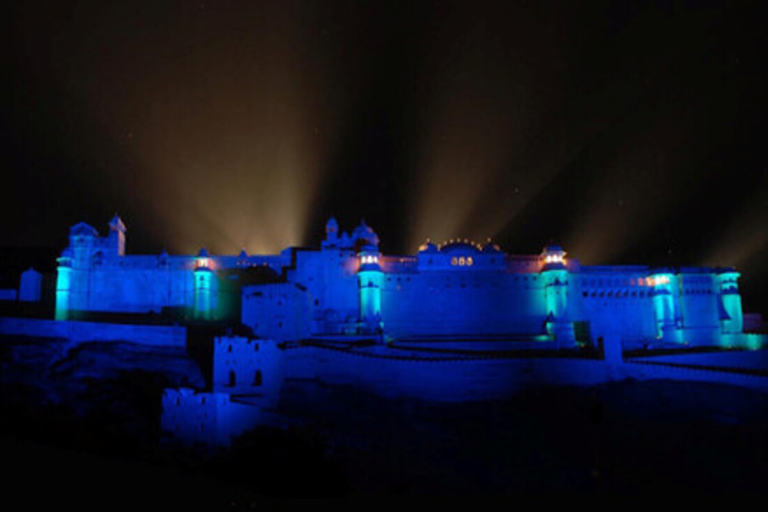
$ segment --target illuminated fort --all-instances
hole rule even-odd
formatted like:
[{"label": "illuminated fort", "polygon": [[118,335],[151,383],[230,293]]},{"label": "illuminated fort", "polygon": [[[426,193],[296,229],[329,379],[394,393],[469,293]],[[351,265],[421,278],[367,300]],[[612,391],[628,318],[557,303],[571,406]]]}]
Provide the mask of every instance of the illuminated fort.
[{"label": "illuminated fort", "polygon": [[[526,387],[545,385],[590,386],[623,379],[676,379],[725,383],[768,392],[768,360],[765,356],[766,335],[754,331],[759,315],[743,315],[737,273],[733,268],[653,268],[646,266],[586,266],[567,256],[562,248],[551,244],[535,255],[509,255],[489,241],[481,245],[467,241],[425,242],[415,255],[382,255],[377,233],[363,222],[350,232],[343,232],[332,218],[319,248],[290,247],[275,255],[212,255],[202,248],[197,255],[126,255],[126,225],[115,215],[105,236],[84,222],[70,228],[69,242],[59,258],[55,279],[55,320],[51,293],[41,293],[42,275],[31,269],[22,273],[17,302],[30,303],[47,296],[48,317],[0,316],[0,334],[21,340],[57,340],[65,345],[51,352],[78,355],[77,346],[106,351],[127,368],[164,368],[175,375],[190,371],[186,361],[198,354],[189,382],[163,391],[162,432],[183,444],[228,445],[240,434],[267,421],[279,406],[285,385],[345,385],[382,395],[450,402],[504,398]],[[138,345],[150,354],[146,360],[132,356]],[[176,371],[166,357],[175,352],[180,369]],[[163,363],[151,363],[153,349]]]},{"label": "illuminated fort", "polygon": [[116,215],[105,237],[83,222],[71,228],[68,246],[58,260],[56,292],[56,319],[77,319],[90,313],[175,314],[194,321],[241,324],[255,337],[277,340],[295,340],[366,337],[382,341],[416,339],[501,339],[549,342],[560,349],[593,343],[605,336],[620,339],[624,347],[664,345],[697,346],[707,345],[738,346],[745,343],[742,307],[738,286],[739,273],[732,268],[654,268],[640,265],[584,266],[553,244],[537,255],[509,255],[489,241],[483,245],[455,240],[439,244],[425,242],[415,255],[398,256],[381,254],[377,232],[363,222],[349,233],[341,231],[335,219],[328,220],[325,238],[318,248],[291,247],[276,255],[210,255],[204,248],[195,256],[125,254],[126,226]]}]

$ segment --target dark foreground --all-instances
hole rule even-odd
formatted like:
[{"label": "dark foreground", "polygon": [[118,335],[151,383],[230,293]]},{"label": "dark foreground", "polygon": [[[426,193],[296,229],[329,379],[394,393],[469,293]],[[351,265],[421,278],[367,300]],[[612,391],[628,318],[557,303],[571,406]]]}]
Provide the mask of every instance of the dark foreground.
[{"label": "dark foreground", "polygon": [[[308,381],[287,381],[277,413],[285,419],[285,427],[260,427],[239,438],[233,452],[203,454],[189,449],[159,449],[159,392],[182,376],[146,368],[105,372],[101,377],[91,372],[43,372],[29,359],[27,367],[14,369],[27,377],[13,383],[4,365],[0,443],[4,498],[8,504],[18,499],[27,508],[68,504],[89,505],[106,509],[167,506],[212,510],[250,510],[285,499],[309,497],[357,498],[456,494],[489,495],[570,491],[579,493],[680,491],[707,494],[722,491],[765,491],[768,480],[768,395],[723,385],[666,381],[625,381],[588,388],[538,388],[498,401],[440,405],[413,399],[386,399],[355,389]],[[47,399],[54,389],[60,393],[56,400]]]}]

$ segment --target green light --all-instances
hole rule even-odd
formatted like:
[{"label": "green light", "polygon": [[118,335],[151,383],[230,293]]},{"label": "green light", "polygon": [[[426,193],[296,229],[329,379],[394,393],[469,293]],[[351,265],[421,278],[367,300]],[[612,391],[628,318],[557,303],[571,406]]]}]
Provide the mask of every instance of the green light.
[{"label": "green light", "polygon": [[71,277],[72,269],[68,266],[64,266],[60,259],[60,265],[57,272],[56,297],[55,320],[67,320],[69,315],[71,291]]}]

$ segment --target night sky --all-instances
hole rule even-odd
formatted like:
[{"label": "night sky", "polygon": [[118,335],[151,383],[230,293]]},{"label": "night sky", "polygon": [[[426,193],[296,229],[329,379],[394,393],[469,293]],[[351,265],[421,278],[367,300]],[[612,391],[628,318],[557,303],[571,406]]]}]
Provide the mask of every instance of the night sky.
[{"label": "night sky", "polygon": [[741,271],[746,310],[768,311],[768,265],[763,255],[768,239],[768,192],[762,133],[766,133],[765,24],[757,2],[554,2],[313,2],[103,1],[19,2],[2,8],[0,124],[4,177],[0,190],[0,247],[64,247],[69,226],[84,219],[103,232],[110,217],[118,211],[128,226],[128,253],[192,253],[204,245],[215,253],[276,252],[289,245],[317,245],[330,214],[349,230],[363,218],[380,233],[384,253],[414,253],[423,239],[492,238],[510,253],[536,253],[552,239],[585,264],[734,265]]}]

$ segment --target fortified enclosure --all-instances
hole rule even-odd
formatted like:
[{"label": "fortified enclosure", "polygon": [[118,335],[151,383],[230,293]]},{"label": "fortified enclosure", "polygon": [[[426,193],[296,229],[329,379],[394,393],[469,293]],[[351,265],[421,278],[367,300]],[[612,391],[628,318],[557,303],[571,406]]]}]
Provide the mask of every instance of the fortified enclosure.
[{"label": "fortified enclosure", "polygon": [[126,255],[126,226],[117,215],[109,224],[109,234],[103,237],[85,222],[71,227],[69,244],[57,261],[56,319],[80,319],[100,313],[151,314],[217,324],[244,325],[253,336],[283,341],[331,338],[373,337],[380,341],[414,339],[499,339],[555,342],[561,349],[596,342],[603,337],[620,339],[625,348],[675,344],[679,346],[742,346],[747,344],[738,285],[739,272],[732,268],[620,266],[582,266],[559,246],[551,245],[534,255],[509,255],[489,241],[484,246],[464,240],[422,244],[416,255],[383,255],[379,250],[379,236],[364,221],[350,233],[342,232],[333,217],[326,224],[326,236],[319,248],[287,248],[277,255],[211,255],[203,247],[197,255]]},{"label": "fortified enclosure", "polygon": [[[587,387],[628,378],[718,382],[768,392],[765,352],[766,335],[753,332],[758,315],[744,316],[738,286],[739,273],[732,268],[654,268],[647,266],[584,266],[554,244],[533,255],[510,255],[489,241],[482,245],[459,239],[440,244],[425,242],[415,255],[382,255],[378,233],[363,222],[350,232],[341,231],[332,217],[319,248],[290,247],[275,255],[213,255],[203,248],[195,255],[126,255],[126,225],[115,215],[105,236],[84,222],[71,227],[68,245],[59,256],[55,282],[55,318],[0,316],[0,333],[27,348],[28,339],[59,340],[51,368],[84,350],[107,353],[124,368],[145,368],[171,375],[175,384],[163,390],[161,426],[164,437],[181,443],[225,446],[256,425],[281,423],[280,404],[298,390],[327,385],[372,392],[381,397],[401,397],[440,402],[465,402],[501,399],[528,388],[546,385]],[[16,303],[20,312],[45,295],[40,274],[31,269],[22,274]],[[136,359],[133,352],[157,355]]]}]

